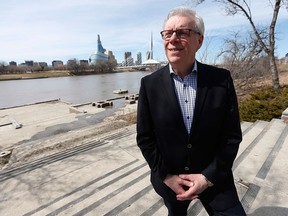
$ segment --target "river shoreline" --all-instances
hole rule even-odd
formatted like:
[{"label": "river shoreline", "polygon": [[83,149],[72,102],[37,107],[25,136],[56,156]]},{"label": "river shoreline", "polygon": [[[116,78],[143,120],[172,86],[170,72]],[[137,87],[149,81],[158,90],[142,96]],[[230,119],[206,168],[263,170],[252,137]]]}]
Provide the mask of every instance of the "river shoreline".
[{"label": "river shoreline", "polygon": [[[25,162],[33,160],[37,158],[49,155],[81,144],[88,139],[94,139],[98,136],[136,123],[136,115],[137,103],[125,103],[124,107],[116,108],[98,108],[90,104],[84,104],[77,106],[58,100],[50,101],[0,110],[0,134],[3,140],[0,145],[0,153],[7,152],[11,153],[5,157],[0,157],[0,168],[16,166]],[[15,122],[22,127],[17,128],[10,122]]]},{"label": "river shoreline", "polygon": [[70,76],[69,71],[46,71],[46,72],[28,73],[23,73],[11,74],[13,73],[7,74],[1,74],[0,77],[0,81],[17,80],[34,79],[40,79],[54,77],[61,77]]},{"label": "river shoreline", "polygon": [[0,81],[18,80],[35,79],[55,78],[58,77],[78,76],[96,75],[101,74],[121,73],[122,72],[133,72],[136,70],[126,69],[117,69],[117,70],[110,72],[104,72],[90,73],[76,74],[78,75],[70,74],[71,73],[67,70],[55,70],[39,72],[19,73],[13,74],[15,73],[5,74],[0,74]]}]

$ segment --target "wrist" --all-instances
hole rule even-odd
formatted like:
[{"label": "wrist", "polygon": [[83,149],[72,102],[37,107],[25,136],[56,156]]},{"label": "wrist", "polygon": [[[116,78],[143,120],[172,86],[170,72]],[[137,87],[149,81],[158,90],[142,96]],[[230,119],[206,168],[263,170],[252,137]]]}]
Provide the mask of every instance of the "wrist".
[{"label": "wrist", "polygon": [[202,174],[202,175],[207,183],[207,186],[210,187],[214,186],[214,184],[206,178],[206,176]]}]

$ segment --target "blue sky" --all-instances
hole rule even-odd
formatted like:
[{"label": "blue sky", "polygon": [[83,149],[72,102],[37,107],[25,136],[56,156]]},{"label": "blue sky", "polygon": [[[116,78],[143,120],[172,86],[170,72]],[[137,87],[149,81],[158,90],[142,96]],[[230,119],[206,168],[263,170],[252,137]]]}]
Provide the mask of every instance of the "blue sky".
[{"label": "blue sky", "polygon": [[[226,16],[223,7],[211,0],[207,0],[199,6],[188,4],[189,0],[145,0],[141,1],[131,0],[48,0],[12,0],[6,1],[2,0],[0,4],[1,11],[0,16],[0,61],[8,62],[15,61],[19,64],[27,60],[44,61],[50,64],[54,60],[61,60],[65,63],[71,58],[84,59],[89,59],[90,55],[96,51],[97,35],[100,34],[103,47],[113,52],[119,64],[123,60],[125,51],[132,51],[132,57],[136,60],[136,53],[141,52],[144,60],[146,52],[149,48],[151,33],[153,31],[154,45],[154,60],[166,60],[162,40],[159,33],[162,29],[164,19],[171,8],[183,5],[192,7],[203,17],[206,29],[204,43],[199,53],[200,57],[207,48],[208,54],[206,60],[213,62],[216,55],[223,43],[223,38],[227,37],[233,31],[250,29],[248,22],[242,15],[232,16]],[[284,8],[280,10],[277,27],[276,53],[277,57],[284,57],[288,50],[288,12]],[[270,23],[272,15],[272,9],[268,0],[252,0],[251,7],[255,23],[261,25]]]}]

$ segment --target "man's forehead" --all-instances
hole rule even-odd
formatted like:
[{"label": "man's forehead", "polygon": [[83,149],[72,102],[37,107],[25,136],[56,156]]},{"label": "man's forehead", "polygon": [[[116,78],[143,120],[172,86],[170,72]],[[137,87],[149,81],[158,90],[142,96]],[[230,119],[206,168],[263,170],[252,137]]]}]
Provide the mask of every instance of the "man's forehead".
[{"label": "man's forehead", "polygon": [[192,18],[191,17],[183,16],[178,16],[177,15],[170,17],[167,21],[165,27],[187,27],[193,24],[194,22]]}]

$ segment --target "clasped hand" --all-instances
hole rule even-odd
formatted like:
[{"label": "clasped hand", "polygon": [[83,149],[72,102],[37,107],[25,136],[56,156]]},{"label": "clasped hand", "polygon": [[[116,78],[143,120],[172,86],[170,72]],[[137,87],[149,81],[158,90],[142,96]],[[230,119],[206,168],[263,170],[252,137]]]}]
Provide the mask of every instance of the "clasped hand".
[{"label": "clasped hand", "polygon": [[179,175],[168,175],[164,181],[164,183],[176,193],[176,196],[177,200],[181,201],[186,200],[193,200],[198,198],[199,196],[208,186],[204,176],[201,174],[181,174]]}]

